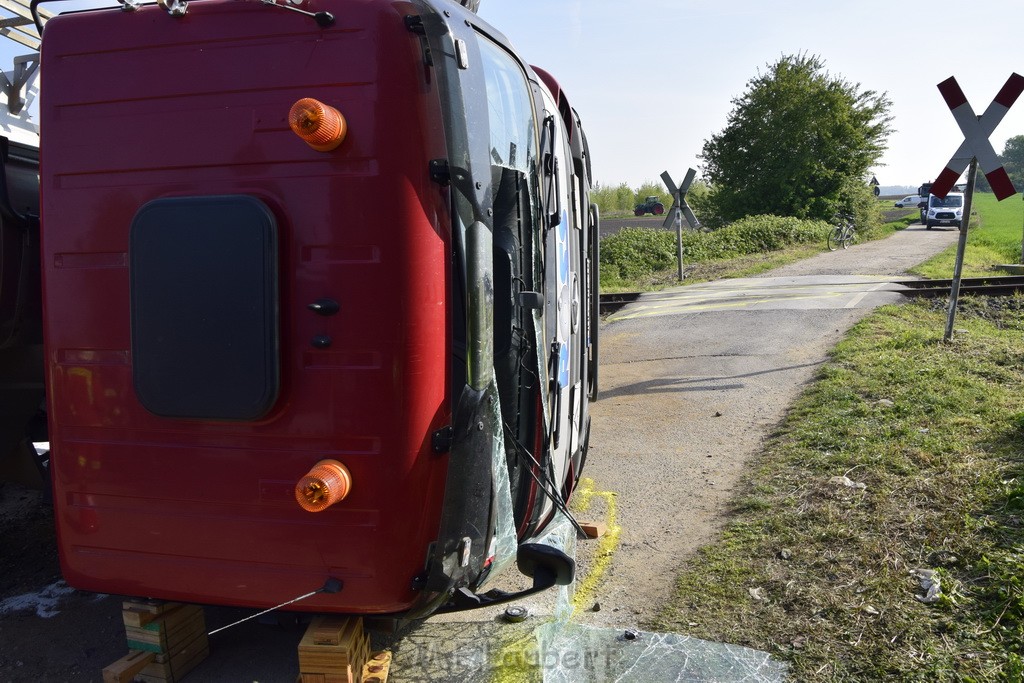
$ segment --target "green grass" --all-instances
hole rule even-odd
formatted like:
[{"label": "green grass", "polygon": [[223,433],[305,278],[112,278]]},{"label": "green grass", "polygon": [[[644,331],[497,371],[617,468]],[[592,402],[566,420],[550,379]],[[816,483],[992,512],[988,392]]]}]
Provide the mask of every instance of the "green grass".
[{"label": "green grass", "polygon": [[[1024,426],[1024,299],[965,299],[954,344],[940,343],[945,319],[941,301],[884,308],[855,327],[767,445],[749,475],[732,522],[720,542],[703,549],[679,577],[676,593],[654,627],[757,648],[791,662],[793,681],[1020,681],[1024,671]],[[935,603],[921,603],[922,588],[911,572],[919,568],[936,571],[943,589]],[[848,488],[833,478],[845,476],[865,488]]]},{"label": "green grass", "polygon": [[[1021,242],[1024,231],[1024,204],[1018,194],[999,203],[991,193],[977,193],[973,200],[973,209],[978,215],[969,232],[963,267],[963,277],[974,277],[994,274],[997,265],[1021,263]],[[937,278],[949,278],[953,274],[956,250],[954,245],[940,255],[912,271],[924,277]]]}]

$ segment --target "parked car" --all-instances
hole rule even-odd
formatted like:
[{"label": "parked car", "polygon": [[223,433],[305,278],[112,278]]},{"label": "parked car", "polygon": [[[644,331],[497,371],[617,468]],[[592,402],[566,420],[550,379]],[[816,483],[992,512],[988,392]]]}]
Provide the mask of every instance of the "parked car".
[{"label": "parked car", "polygon": [[905,208],[918,207],[927,201],[927,198],[919,195],[909,195],[895,202],[895,208]]}]

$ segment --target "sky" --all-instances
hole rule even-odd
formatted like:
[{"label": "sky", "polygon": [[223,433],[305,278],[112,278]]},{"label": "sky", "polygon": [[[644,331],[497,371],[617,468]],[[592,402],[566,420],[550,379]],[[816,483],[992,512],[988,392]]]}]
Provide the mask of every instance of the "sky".
[{"label": "sky", "polygon": [[[679,182],[691,166],[700,171],[699,155],[705,141],[725,128],[734,100],[744,94],[749,81],[783,56],[803,53],[822,57],[830,74],[869,90],[888,93],[894,118],[887,151],[872,172],[882,186],[913,186],[935,179],[964,139],[936,86],[954,75],[977,114],[982,113],[1013,71],[1024,74],[1024,3],[1019,0],[984,0],[974,3],[934,0],[913,3],[877,0],[636,0],[481,0],[479,15],[506,35],[525,60],[554,74],[581,117],[590,143],[595,180],[605,186],[658,182],[665,169]],[[1024,133],[1024,100],[1022,96],[990,137],[997,154],[1002,152],[1007,138]],[[10,72],[12,55],[29,52],[9,41],[0,41],[0,66]]]},{"label": "sky", "polygon": [[[901,2],[874,0],[630,0],[481,0],[479,15],[507,36],[524,60],[553,74],[580,116],[590,144],[595,180],[604,186],[657,181],[666,169],[678,183],[690,166],[700,171],[699,155],[705,140],[724,129],[735,99],[743,95],[750,80],[784,55],[803,53],[822,57],[829,73],[868,90],[888,93],[894,118],[886,152],[873,172],[882,186],[914,186],[935,179],[964,139],[936,85],[954,75],[977,114],[981,115],[1013,71],[1024,74],[1024,1],[1009,0]],[[1024,133],[1024,100],[1021,96],[989,138],[997,154],[1002,152],[1007,138]]]}]

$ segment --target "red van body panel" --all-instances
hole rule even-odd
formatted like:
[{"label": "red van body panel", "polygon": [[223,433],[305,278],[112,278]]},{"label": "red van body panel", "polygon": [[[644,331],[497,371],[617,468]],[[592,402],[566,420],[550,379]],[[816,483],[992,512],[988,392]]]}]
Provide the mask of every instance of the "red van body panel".
[{"label": "red van body panel", "polygon": [[[414,603],[413,578],[420,574],[440,521],[448,459],[433,450],[429,436],[451,422],[451,220],[447,190],[430,179],[429,161],[446,155],[438,96],[425,72],[420,44],[403,24],[403,3],[355,0],[333,10],[338,22],[329,32],[319,29],[310,17],[254,2],[195,2],[181,19],[152,5],[130,12],[107,10],[59,16],[47,23],[42,60],[41,157],[45,339],[55,507],[62,569],[68,582],[81,590],[266,608],[320,588],[329,577],[342,580],[340,593],[320,593],[293,606],[298,610],[397,613]],[[133,222],[142,207],[158,199],[249,196],[267,208],[276,224],[276,392],[270,408],[254,420],[156,416],[141,403],[133,379],[130,246]],[[342,146],[331,152],[315,152],[288,129],[287,111],[301,97],[314,97],[341,110],[350,128]],[[321,513],[304,512],[294,500],[295,483],[324,457],[341,461],[352,472],[352,494]],[[323,297],[339,302],[337,315],[322,316],[307,307]],[[180,279],[190,280],[190,262],[180,262]]]}]

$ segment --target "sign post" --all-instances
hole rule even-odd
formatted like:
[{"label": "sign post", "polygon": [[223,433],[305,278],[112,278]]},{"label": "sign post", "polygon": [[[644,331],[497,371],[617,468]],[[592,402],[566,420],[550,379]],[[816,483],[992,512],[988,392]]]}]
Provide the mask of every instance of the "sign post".
[{"label": "sign post", "polygon": [[965,139],[931,187],[931,194],[944,199],[966,168],[969,168],[957,254],[952,282],[947,322],[944,338],[946,342],[951,341],[961,280],[962,267],[973,201],[977,170],[980,165],[999,202],[1012,196],[1016,191],[988,138],[1013,104],[1024,90],[1024,76],[1013,72],[982,116],[977,116],[955,78],[951,77],[937,86],[941,94],[964,135]]},{"label": "sign post", "polygon": [[963,215],[958,240],[957,253],[954,266],[947,320],[944,336],[944,341],[949,342],[952,338],[955,316],[962,276],[962,269],[966,246],[969,225],[975,187],[978,164],[977,159],[972,159],[969,166],[967,185],[964,198]]},{"label": "sign post", "polygon": [[689,168],[682,184],[677,186],[667,171],[662,173],[661,177],[673,198],[673,204],[663,224],[664,228],[676,227],[677,235],[678,278],[681,282],[684,277],[682,234],[682,225],[684,217],[690,229],[700,228],[700,224],[685,200],[685,195],[688,191],[692,183],[696,173],[695,169]]}]

